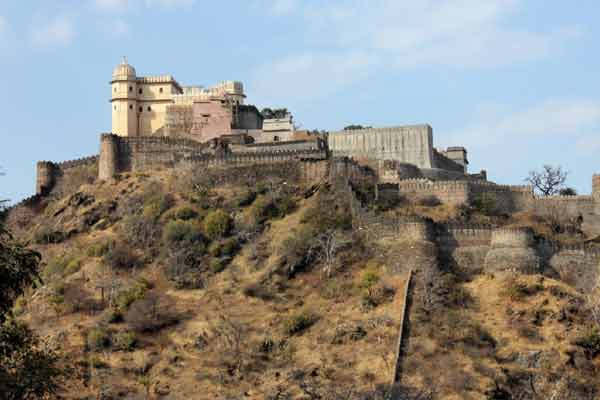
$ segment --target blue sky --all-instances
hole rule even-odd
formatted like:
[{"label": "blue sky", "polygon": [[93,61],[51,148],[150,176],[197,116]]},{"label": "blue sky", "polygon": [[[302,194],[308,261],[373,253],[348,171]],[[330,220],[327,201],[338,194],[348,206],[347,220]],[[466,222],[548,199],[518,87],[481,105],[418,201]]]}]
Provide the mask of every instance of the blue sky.
[{"label": "blue sky", "polygon": [[220,80],[243,80],[250,104],[290,108],[303,128],[336,130],[350,123],[384,126],[417,123],[432,124],[436,146],[463,145],[468,148],[471,172],[487,168],[490,178],[500,183],[521,184],[528,171],[545,163],[560,164],[570,171],[569,183],[583,193],[591,191],[591,173],[600,171],[600,97],[600,5],[599,1],[509,0],[353,0],[311,1],[289,0],[232,0],[224,2],[195,0],[0,0],[0,77],[3,93],[0,97],[0,163],[6,175],[0,178],[0,196],[16,200],[34,193],[36,160],[67,160],[97,153],[99,133],[110,131],[109,83],[112,69],[125,54],[140,75],[171,73],[182,84],[211,85]]}]

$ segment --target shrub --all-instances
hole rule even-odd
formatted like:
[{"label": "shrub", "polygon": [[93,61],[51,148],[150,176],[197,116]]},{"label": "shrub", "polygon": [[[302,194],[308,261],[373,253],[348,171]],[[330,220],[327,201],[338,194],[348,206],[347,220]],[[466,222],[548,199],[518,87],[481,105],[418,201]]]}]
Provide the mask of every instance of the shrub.
[{"label": "shrub", "polygon": [[225,262],[222,260],[218,258],[212,258],[209,263],[209,267],[212,272],[214,273],[218,273],[224,270],[225,266]]},{"label": "shrub", "polygon": [[187,243],[187,244],[199,241],[203,238],[202,237],[200,230],[196,225],[190,222],[181,220],[172,220],[165,225],[163,233],[163,240],[171,245],[178,244]]},{"label": "shrub", "polygon": [[149,218],[156,220],[166,211],[174,205],[174,199],[172,195],[163,191],[164,190],[160,184],[151,184],[145,191],[145,196],[142,213],[143,216]]},{"label": "shrub", "polygon": [[291,196],[285,195],[276,199],[276,205],[278,212],[279,216],[284,216],[292,212],[296,209],[297,205],[295,199]]},{"label": "shrub", "polygon": [[118,311],[122,312],[128,308],[132,303],[143,298],[151,287],[150,283],[140,278],[133,286],[125,290],[119,292],[116,297],[115,303]]},{"label": "shrub", "polygon": [[204,248],[202,244],[202,251],[196,251],[192,248],[183,249],[177,252],[168,259],[166,273],[168,279],[172,281],[177,289],[198,289],[204,287],[204,283],[199,266],[201,256],[204,252]]},{"label": "shrub", "polygon": [[284,321],[284,332],[289,335],[294,335],[303,332],[310,327],[316,322],[317,318],[315,314],[305,310],[291,316]]},{"label": "shrub", "polygon": [[58,230],[54,230],[48,227],[40,227],[35,231],[33,240],[37,244],[55,244],[60,243],[66,239],[67,235],[63,232]]},{"label": "shrub", "polygon": [[116,349],[124,351],[130,351],[134,349],[136,342],[136,336],[134,332],[117,332],[112,338],[113,345]]},{"label": "shrub", "polygon": [[368,289],[370,288],[378,282],[380,278],[376,271],[370,269],[363,272],[361,278],[361,284],[360,286],[364,289]]},{"label": "shrub", "polygon": [[172,312],[173,305],[164,298],[150,292],[147,296],[132,303],[129,309],[125,315],[125,321],[137,332],[152,332],[157,331],[178,321]]},{"label": "shrub", "polygon": [[259,224],[271,218],[275,218],[279,215],[279,211],[275,203],[272,198],[265,196],[259,196],[253,203],[249,211],[252,218],[255,224]]},{"label": "shrub", "polygon": [[103,257],[103,262],[107,265],[113,268],[118,269],[131,269],[136,267],[139,263],[138,257],[130,246],[121,242],[116,242],[110,245]]},{"label": "shrub", "polygon": [[247,190],[243,192],[242,192],[237,200],[237,204],[241,207],[245,207],[253,203],[257,196],[256,192],[251,190]]},{"label": "shrub", "polygon": [[65,269],[69,261],[68,257],[62,256],[58,256],[51,259],[43,270],[42,275],[43,279],[47,280],[58,277],[62,277],[64,275]]},{"label": "shrub", "polygon": [[497,210],[497,199],[495,194],[491,193],[482,193],[477,195],[474,199],[472,203],[473,208],[481,213],[485,215],[495,215]]},{"label": "shrub", "polygon": [[105,310],[100,317],[100,321],[103,323],[107,324],[111,324],[118,323],[123,321],[123,316],[121,312],[117,309],[115,308],[110,308],[106,310]]},{"label": "shrub", "polygon": [[163,215],[162,219],[166,221],[175,220],[182,220],[187,221],[198,217],[198,212],[190,206],[180,206],[182,207],[175,208],[168,211]]},{"label": "shrub", "polygon": [[100,257],[104,256],[109,249],[111,245],[115,244],[111,241],[107,240],[101,242],[90,245],[87,249],[86,253],[88,257]]},{"label": "shrub", "polygon": [[226,236],[230,231],[232,222],[230,217],[225,211],[221,210],[216,210],[211,212],[205,217],[203,226],[205,234],[211,239],[217,239]]},{"label": "shrub", "polygon": [[315,249],[315,231],[305,226],[301,226],[298,230],[294,231],[289,237],[284,240],[279,250],[279,251],[282,256],[284,264],[287,269],[287,275],[292,276],[297,272],[309,267],[315,259],[317,255]]},{"label": "shrub", "polygon": [[70,275],[74,273],[78,272],[81,267],[81,260],[79,259],[71,259],[67,264],[65,268],[64,273],[66,275]]},{"label": "shrub", "polygon": [[88,332],[86,336],[86,340],[87,348],[93,351],[97,351],[107,347],[110,343],[109,335],[107,333],[103,328],[99,327],[94,327],[96,328],[91,328]]},{"label": "shrub", "polygon": [[13,312],[15,316],[20,316],[25,313],[27,306],[27,301],[24,297],[20,296],[15,302],[13,308]]},{"label": "shrub", "polygon": [[395,289],[386,285],[380,284],[372,286],[364,292],[362,296],[361,303],[363,310],[369,310],[374,308],[380,305],[388,302],[392,300],[395,293]]},{"label": "shrub", "polygon": [[425,196],[420,198],[417,200],[417,204],[421,206],[431,207],[435,207],[441,205],[441,201],[437,197],[433,195],[428,195],[430,196]]},{"label": "shrub", "polygon": [[524,282],[522,282],[515,276],[509,276],[504,283],[504,287],[501,293],[508,298],[513,301],[518,301],[530,295],[533,295],[543,290],[543,286],[541,283],[537,283],[530,285]]},{"label": "shrub", "polygon": [[237,252],[239,248],[239,244],[236,238],[229,238],[222,243],[220,247],[220,255],[223,256],[232,256]]},{"label": "shrub", "polygon": [[142,249],[152,249],[161,236],[161,230],[160,228],[154,219],[138,215],[131,215],[123,219],[122,226],[122,232],[129,242]]},{"label": "shrub", "polygon": [[578,346],[583,348],[586,355],[589,359],[593,359],[595,357],[600,354],[600,330],[597,328],[593,328],[582,335],[573,342]]}]

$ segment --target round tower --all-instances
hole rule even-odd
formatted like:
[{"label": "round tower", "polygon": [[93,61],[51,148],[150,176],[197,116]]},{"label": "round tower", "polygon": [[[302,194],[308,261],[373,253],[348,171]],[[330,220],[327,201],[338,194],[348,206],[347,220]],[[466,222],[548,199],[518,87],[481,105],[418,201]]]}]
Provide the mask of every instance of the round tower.
[{"label": "round tower", "polygon": [[45,195],[49,193],[52,189],[55,183],[55,167],[54,163],[47,161],[38,161],[36,168],[36,194],[41,195]]},{"label": "round tower", "polygon": [[111,180],[119,171],[118,169],[119,165],[119,158],[118,143],[119,137],[113,134],[102,134],[100,140],[100,147],[98,177],[101,180]]},{"label": "round tower", "polygon": [[121,136],[137,136],[137,95],[136,72],[134,68],[127,63],[127,59],[124,57],[121,63],[113,71],[111,85],[112,132]]}]

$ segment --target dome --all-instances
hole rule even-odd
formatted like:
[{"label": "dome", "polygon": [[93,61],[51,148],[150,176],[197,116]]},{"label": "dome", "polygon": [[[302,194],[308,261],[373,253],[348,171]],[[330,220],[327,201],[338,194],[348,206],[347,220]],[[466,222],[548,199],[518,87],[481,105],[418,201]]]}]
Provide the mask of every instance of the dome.
[{"label": "dome", "polygon": [[113,70],[112,79],[115,80],[135,80],[136,76],[136,71],[132,66],[128,64],[126,58],[124,57],[122,62]]}]

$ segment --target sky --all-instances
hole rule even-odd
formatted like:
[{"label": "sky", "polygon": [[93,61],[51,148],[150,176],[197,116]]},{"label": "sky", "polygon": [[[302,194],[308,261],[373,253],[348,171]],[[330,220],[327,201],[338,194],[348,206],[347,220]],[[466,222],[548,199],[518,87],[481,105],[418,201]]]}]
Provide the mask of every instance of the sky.
[{"label": "sky", "polygon": [[547,164],[560,165],[570,172],[568,183],[583,194],[591,191],[591,177],[600,167],[600,103],[600,3],[596,0],[483,0],[313,0],[0,0],[0,165],[5,176],[0,176],[0,197],[17,201],[35,192],[35,164],[37,160],[64,161],[98,153],[100,132],[110,132],[110,80],[112,70],[125,55],[140,75],[172,74],[182,85],[212,85],[221,80],[239,80],[244,83],[248,103],[263,107],[288,107],[301,128],[335,130],[354,123],[379,127],[421,123],[431,124],[436,148],[460,145],[467,147],[471,173],[486,168],[489,179],[499,183],[522,184],[527,172]]}]

